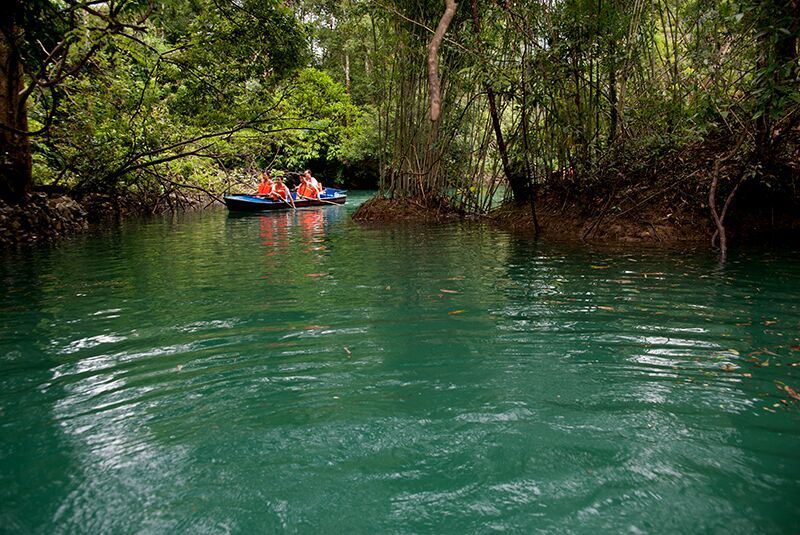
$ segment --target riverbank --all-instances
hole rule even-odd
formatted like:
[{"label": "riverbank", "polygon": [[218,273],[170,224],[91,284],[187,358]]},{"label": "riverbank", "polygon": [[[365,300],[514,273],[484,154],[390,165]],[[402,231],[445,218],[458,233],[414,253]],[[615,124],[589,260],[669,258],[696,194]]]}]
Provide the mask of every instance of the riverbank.
[{"label": "riverbank", "polygon": [[[796,145],[789,145],[769,168],[756,162],[752,154],[733,145],[730,140],[717,139],[658,150],[619,152],[605,156],[607,160],[581,181],[573,174],[557,174],[539,188],[536,203],[537,213],[543,236],[601,242],[641,242],[672,244],[683,242],[716,242],[721,225],[729,240],[746,241],[797,236],[800,231],[800,170]],[[533,230],[530,205],[504,205],[491,214],[494,221],[506,227]],[[715,214],[720,219],[720,226],[715,221]]]},{"label": "riverbank", "polygon": [[50,191],[37,191],[30,195],[25,203],[17,204],[8,204],[0,200],[0,248],[39,242],[52,242],[87,230],[93,225],[100,226],[116,222],[125,217],[191,211],[217,204],[217,200],[195,192],[172,192],[168,194],[145,193],[118,195],[93,193],[74,198],[64,192]]},{"label": "riverbank", "polygon": [[427,197],[408,197],[391,199],[384,197],[379,194],[360,205],[353,214],[353,219],[357,221],[368,222],[412,221],[421,222],[439,222],[463,218],[466,214],[452,205],[447,199]]},{"label": "riverbank", "polygon": [[[665,244],[717,242],[718,228],[712,211],[713,206],[729,241],[748,241],[767,238],[784,239],[800,236],[800,156],[796,144],[789,146],[769,171],[753,161],[752,154],[731,145],[731,140],[715,139],[676,147],[620,149],[603,155],[603,161],[595,165],[591,172],[556,172],[538,185],[535,205],[542,238],[588,242]],[[379,197],[364,204],[353,216],[358,220],[381,221],[435,221],[469,216],[449,202],[440,201],[427,212],[431,203],[419,198],[391,200]],[[504,228],[524,232],[534,232],[530,202],[502,204],[483,217]]]},{"label": "riverbank", "polygon": [[17,244],[54,240],[86,230],[89,226],[87,213],[83,206],[70,197],[64,196],[56,196],[50,197],[43,193],[34,193],[26,203],[18,205],[9,205],[0,200],[0,247],[8,247]]}]

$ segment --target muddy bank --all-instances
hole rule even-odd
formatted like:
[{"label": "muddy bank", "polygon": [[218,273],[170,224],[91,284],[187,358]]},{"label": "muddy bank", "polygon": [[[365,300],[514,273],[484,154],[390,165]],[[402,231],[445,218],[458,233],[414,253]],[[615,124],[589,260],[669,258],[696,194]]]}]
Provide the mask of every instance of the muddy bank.
[{"label": "muddy bank", "polygon": [[[666,195],[662,188],[640,184],[602,194],[578,196],[564,189],[540,191],[536,205],[541,237],[547,239],[604,243],[640,243],[649,245],[691,243],[704,243],[710,245],[716,230],[707,202],[708,194],[702,183],[691,185],[694,191],[676,191]],[[363,204],[352,217],[359,221],[386,222],[436,222],[476,217],[512,231],[534,234],[530,204],[507,203],[485,215],[477,216],[460,211],[444,201],[431,205],[420,198],[406,199],[374,198]],[[725,224],[729,239],[733,242],[747,242],[767,239],[794,240],[800,237],[800,206],[789,197],[764,203],[764,192],[759,188],[744,184],[739,197],[735,197],[730,204]]]},{"label": "muddy bank", "polygon": [[[542,238],[588,242],[662,244],[699,243],[712,244],[718,231],[711,209],[712,200],[718,215],[725,213],[722,224],[729,243],[769,240],[795,242],[800,234],[800,142],[787,148],[769,169],[755,163],[752,154],[733,146],[730,139],[715,139],[696,143],[655,149],[628,148],[603,155],[603,162],[584,172],[560,171],[539,179],[535,205]],[[355,219],[375,221],[426,221],[465,217],[452,203],[442,201],[433,207],[418,199],[389,200],[376,198],[366,203],[356,214]],[[509,203],[479,216],[505,228],[534,234],[530,204],[521,204]]]},{"label": "muddy bank", "polygon": [[17,244],[41,241],[52,241],[87,229],[89,225],[86,211],[82,205],[69,197],[61,195],[50,197],[43,193],[33,193],[25,204],[17,205],[10,205],[0,200],[0,247],[7,247]]},{"label": "muddy bank", "polygon": [[[539,196],[537,207],[537,214],[540,227],[541,237],[563,240],[575,240],[591,242],[603,242],[665,244],[672,244],[684,242],[710,242],[715,229],[710,216],[684,206],[672,207],[667,205],[647,206],[646,209],[626,211],[617,206],[611,207],[607,200],[600,200],[587,206],[579,201],[570,201],[553,194]],[[516,231],[534,233],[530,206],[511,203],[502,206],[492,212],[489,219],[495,224]]]},{"label": "muddy bank", "polygon": [[[729,243],[769,239],[794,240],[800,233],[800,152],[787,154],[769,169],[755,163],[751,155],[731,148],[729,140],[712,140],[664,150],[653,154],[626,153],[610,157],[609,163],[594,174],[581,179],[573,175],[555,174],[539,189],[536,201],[537,214],[543,235],[555,238],[602,242],[641,242],[671,244],[685,242],[717,243],[718,229],[712,212],[716,209]],[[529,204],[502,206],[491,214],[493,220],[506,227],[533,232]]]},{"label": "muddy bank", "polygon": [[390,199],[382,196],[376,196],[358,207],[352,216],[354,220],[365,222],[390,222],[395,221],[418,222],[437,222],[451,220],[456,220],[465,216],[464,212],[455,208],[448,200],[440,198],[418,197]]},{"label": "muddy bank", "polygon": [[93,226],[101,226],[115,223],[126,217],[182,212],[200,209],[216,204],[217,200],[195,192],[173,192],[167,195],[151,193],[117,195],[92,193],[74,198],[62,192],[40,192],[30,194],[25,203],[11,205],[0,200],[0,248],[37,242],[52,242],[84,231]]},{"label": "muddy bank", "polygon": [[[553,194],[539,199],[537,214],[542,238],[575,241],[635,243],[639,242],[672,244],[682,242],[710,241],[714,228],[709,217],[687,210],[675,211],[662,206],[645,214],[637,211],[627,214],[599,214],[590,208],[580,206],[578,202],[566,202]],[[468,214],[443,203],[430,211],[421,199],[398,199],[374,198],[363,204],[353,215],[354,220],[365,222],[415,222],[424,223],[450,221],[466,219],[479,219],[515,232],[533,234],[533,223],[529,204],[507,203],[485,215]]]}]

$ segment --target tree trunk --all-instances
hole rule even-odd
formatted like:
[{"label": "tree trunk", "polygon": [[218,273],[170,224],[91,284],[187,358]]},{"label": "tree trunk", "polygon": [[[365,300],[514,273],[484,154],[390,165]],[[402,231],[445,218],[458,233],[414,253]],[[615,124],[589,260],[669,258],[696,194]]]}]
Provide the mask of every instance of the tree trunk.
[{"label": "tree trunk", "polygon": [[345,51],[345,61],[344,68],[345,80],[346,92],[350,94],[350,62],[349,53]]},{"label": "tree trunk", "polygon": [[20,96],[24,86],[23,67],[17,48],[9,42],[17,37],[19,30],[14,23],[12,15],[2,23],[0,43],[0,123],[0,186],[0,198],[13,203],[18,203],[26,198],[32,187],[32,169],[31,144],[28,134],[27,109],[24,101]]},{"label": "tree trunk", "polygon": [[457,5],[453,0],[445,0],[445,11],[428,45],[428,57],[427,59],[428,67],[430,105],[430,118],[432,122],[436,122],[439,118],[441,111],[441,95],[440,80],[438,72],[438,50],[449,25],[455,13]]},{"label": "tree trunk", "polygon": [[521,73],[521,88],[522,96],[521,117],[522,135],[524,151],[525,173],[529,188],[528,197],[531,216],[534,232],[534,236],[537,240],[541,232],[536,209],[536,184],[530,160],[530,150],[528,136],[527,92],[526,84],[527,54],[527,42],[523,46]]},{"label": "tree trunk", "polygon": [[[520,203],[527,201],[531,192],[528,186],[526,178],[523,173],[519,173],[512,170],[510,163],[506,144],[503,136],[500,119],[496,103],[495,94],[490,84],[484,82],[484,87],[486,91],[490,115],[498,149],[503,167],[504,173],[508,181],[515,200]],[[471,0],[471,11],[473,22],[473,26],[478,42],[482,45],[480,34],[480,20],[477,7],[477,0]]]},{"label": "tree trunk", "polygon": [[618,119],[618,112],[616,72],[616,44],[612,41],[610,45],[609,89],[610,121],[608,139],[609,145],[613,144],[616,138]]}]

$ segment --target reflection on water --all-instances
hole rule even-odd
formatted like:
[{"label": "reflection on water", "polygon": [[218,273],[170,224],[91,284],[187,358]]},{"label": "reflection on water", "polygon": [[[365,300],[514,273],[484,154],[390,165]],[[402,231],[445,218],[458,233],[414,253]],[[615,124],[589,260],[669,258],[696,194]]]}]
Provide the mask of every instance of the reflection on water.
[{"label": "reflection on water", "polygon": [[236,217],[221,211],[143,222],[46,248],[7,254],[0,263],[0,525],[8,532],[164,532],[359,531],[679,531],[787,532],[800,513],[796,498],[800,482],[800,413],[782,384],[800,386],[800,271],[796,252],[741,251],[723,268],[706,252],[613,251],[534,242],[479,224],[420,226],[361,226],[348,220],[352,205]]}]

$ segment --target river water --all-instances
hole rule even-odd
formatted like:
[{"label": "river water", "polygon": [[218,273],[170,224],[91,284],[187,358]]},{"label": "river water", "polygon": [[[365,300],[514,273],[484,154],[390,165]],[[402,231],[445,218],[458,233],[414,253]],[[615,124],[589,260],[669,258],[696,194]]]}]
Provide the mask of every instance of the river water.
[{"label": "river water", "polygon": [[346,206],[234,218],[222,210],[125,223],[121,227],[2,256],[0,272],[0,531],[11,533],[247,533],[279,531],[337,533],[595,532],[792,532],[800,520],[800,405],[783,386],[800,388],[800,294],[800,253],[765,249],[734,251],[724,267],[707,251],[614,250],[535,242],[480,223],[372,226],[353,223],[348,216],[365,195],[356,195]]}]

